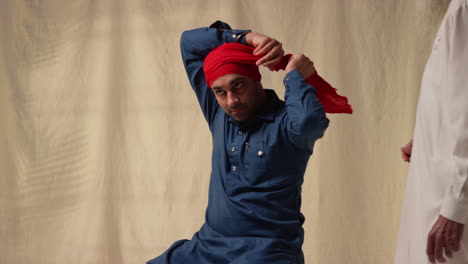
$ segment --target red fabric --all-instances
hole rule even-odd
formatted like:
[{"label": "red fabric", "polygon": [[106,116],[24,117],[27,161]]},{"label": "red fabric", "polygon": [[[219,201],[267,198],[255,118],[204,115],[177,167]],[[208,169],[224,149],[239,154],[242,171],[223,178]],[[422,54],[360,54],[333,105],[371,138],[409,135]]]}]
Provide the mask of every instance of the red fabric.
[{"label": "red fabric", "polygon": [[254,49],[248,46],[236,43],[231,43],[229,44],[224,44],[211,51],[205,59],[204,61],[203,68],[208,86],[212,89],[212,83],[218,78],[227,74],[238,74],[259,81],[261,80],[261,75],[258,68],[254,63],[262,56],[256,56],[252,54]]},{"label": "red fabric", "polygon": [[[258,81],[262,79],[258,68],[254,63],[263,56],[259,55],[252,55],[255,48],[237,43],[226,43],[211,51],[205,59],[203,67],[207,83],[210,88],[213,82],[220,77],[227,74],[239,74]],[[305,80],[308,84],[315,88],[317,97],[324,107],[326,113],[346,113],[351,114],[353,110],[346,97],[337,94],[337,89],[333,87],[316,72]],[[274,66],[274,71],[284,70],[292,54],[288,54],[283,57],[281,62]]]}]

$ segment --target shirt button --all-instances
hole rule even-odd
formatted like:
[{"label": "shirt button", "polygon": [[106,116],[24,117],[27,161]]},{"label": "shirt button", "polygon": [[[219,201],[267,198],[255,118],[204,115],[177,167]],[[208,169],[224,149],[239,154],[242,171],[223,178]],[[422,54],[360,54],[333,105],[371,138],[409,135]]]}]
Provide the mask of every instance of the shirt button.
[{"label": "shirt button", "polygon": [[258,153],[257,153],[259,157],[262,157],[264,155],[263,151],[258,151]]},{"label": "shirt button", "polygon": [[232,147],[231,150],[233,152],[237,149],[234,147]]},{"label": "shirt button", "polygon": [[238,37],[234,34],[232,34],[232,37],[234,38]]},{"label": "shirt button", "polygon": [[243,133],[242,129],[241,131],[240,129],[237,133],[240,135],[244,134]]},{"label": "shirt button", "polygon": [[235,171],[237,171],[237,167],[236,166],[232,166],[232,170]]}]

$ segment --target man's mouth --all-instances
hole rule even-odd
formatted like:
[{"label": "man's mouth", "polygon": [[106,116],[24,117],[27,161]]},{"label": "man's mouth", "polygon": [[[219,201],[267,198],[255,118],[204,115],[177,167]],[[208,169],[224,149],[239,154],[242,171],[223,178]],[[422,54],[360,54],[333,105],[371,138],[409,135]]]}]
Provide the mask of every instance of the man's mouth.
[{"label": "man's mouth", "polygon": [[232,109],[231,112],[233,114],[238,114],[242,113],[245,109],[245,107],[237,107],[239,108]]}]

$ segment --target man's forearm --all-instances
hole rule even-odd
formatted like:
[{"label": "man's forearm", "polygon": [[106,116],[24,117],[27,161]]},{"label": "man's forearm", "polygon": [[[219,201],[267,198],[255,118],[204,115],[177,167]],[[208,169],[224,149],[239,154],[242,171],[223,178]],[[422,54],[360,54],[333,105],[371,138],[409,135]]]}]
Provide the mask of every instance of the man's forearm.
[{"label": "man's forearm", "polygon": [[291,141],[299,148],[308,149],[312,149],[314,142],[318,139],[322,137],[329,123],[322,104],[317,98],[315,89],[306,83],[304,79],[297,70],[293,70],[285,76],[284,82],[286,90],[285,97],[286,108],[288,112],[287,125]]}]

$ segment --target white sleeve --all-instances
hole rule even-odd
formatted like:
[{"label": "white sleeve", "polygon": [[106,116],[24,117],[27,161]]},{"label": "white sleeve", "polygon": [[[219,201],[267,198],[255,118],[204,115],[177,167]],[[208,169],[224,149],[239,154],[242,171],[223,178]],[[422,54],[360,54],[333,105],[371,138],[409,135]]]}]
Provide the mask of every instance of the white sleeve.
[{"label": "white sleeve", "polygon": [[468,219],[468,186],[467,182],[468,176],[468,5],[466,1],[463,5],[447,17],[447,36],[442,36],[448,43],[447,74],[446,84],[442,83],[441,92],[446,93],[446,113],[449,118],[448,127],[449,135],[451,135],[450,154],[447,158],[451,159],[452,167],[450,174],[450,183],[446,191],[440,214],[453,221],[460,223],[466,223]]}]

